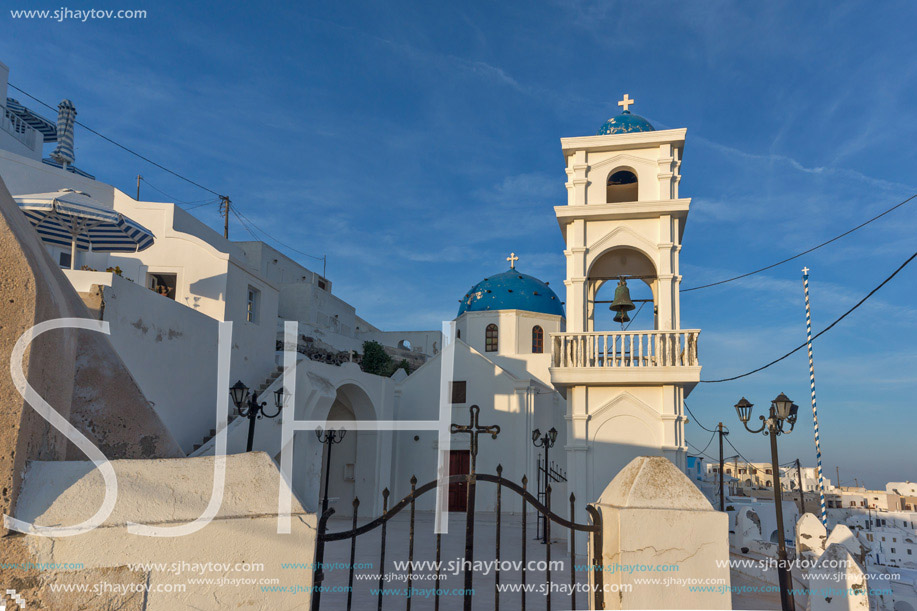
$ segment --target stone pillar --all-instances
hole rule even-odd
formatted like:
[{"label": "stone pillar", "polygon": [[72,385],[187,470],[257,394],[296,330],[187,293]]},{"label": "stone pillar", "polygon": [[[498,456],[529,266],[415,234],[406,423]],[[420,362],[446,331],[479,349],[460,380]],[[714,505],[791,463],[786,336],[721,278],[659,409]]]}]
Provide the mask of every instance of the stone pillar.
[{"label": "stone pillar", "polygon": [[797,556],[801,558],[805,557],[813,560],[819,558],[823,552],[828,535],[826,529],[823,525],[818,517],[811,513],[804,513],[796,523],[795,534]]},{"label": "stone pillar", "polygon": [[810,572],[809,589],[809,604],[808,611],[868,611],[869,606],[866,574],[845,546],[839,543],[830,543]]},{"label": "stone pillar", "polygon": [[[716,511],[689,478],[666,458],[641,456],[631,461],[608,485],[597,503],[602,519],[602,577],[605,588],[605,609],[731,609],[727,515]],[[719,586],[708,591],[692,591],[687,582],[699,579]],[[660,578],[660,583],[649,584],[635,583],[642,578]],[[661,565],[672,567],[670,571],[658,570]],[[639,570],[641,565],[652,569]]]},{"label": "stone pillar", "polygon": [[868,551],[860,542],[847,525],[843,524],[838,524],[832,529],[825,542],[825,549],[836,543],[844,546],[857,562],[865,566],[866,556]]}]

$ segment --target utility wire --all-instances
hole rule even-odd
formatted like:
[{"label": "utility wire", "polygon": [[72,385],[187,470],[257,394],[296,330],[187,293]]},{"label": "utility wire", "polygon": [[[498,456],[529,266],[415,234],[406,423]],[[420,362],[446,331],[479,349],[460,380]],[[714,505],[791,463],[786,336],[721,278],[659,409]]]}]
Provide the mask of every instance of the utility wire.
[{"label": "utility wire", "polygon": [[[222,198],[221,194],[193,180],[154,161],[132,149],[117,142],[79,121],[75,121],[76,124],[106,141],[152,165],[182,180],[216,196]],[[237,206],[233,206],[231,209],[241,224],[255,239],[259,239],[255,231],[256,230],[278,244],[298,254],[320,261],[325,261],[326,257],[319,257],[299,250],[289,245],[262,229],[250,219],[240,212],[236,212]],[[54,112],[58,112],[56,108],[9,82],[10,87],[49,109]],[[182,202],[162,191],[145,179],[141,179],[157,192],[179,203],[191,204],[197,202]],[[209,201],[193,207],[198,207],[213,203]]]},{"label": "utility wire", "polygon": [[627,331],[636,318],[647,302],[645,301],[644,300],[636,311],[633,318],[628,322],[623,331]]},{"label": "utility wire", "polygon": [[700,451],[703,455],[705,452],[709,447],[713,440],[716,436],[716,432],[714,432],[710,437],[707,444],[705,445],[704,449]]},{"label": "utility wire", "polygon": [[255,240],[259,240],[258,236],[247,222],[243,218],[240,214],[234,207],[230,207],[230,211],[234,214],[238,221],[248,233],[250,233]]},{"label": "utility wire", "polygon": [[[718,431],[714,429],[710,429],[701,424],[700,422],[690,409],[686,402],[682,402],[694,420],[694,422],[704,430],[713,433],[714,436]],[[729,439],[727,435],[723,437],[729,445],[736,451],[737,455],[743,459],[747,463],[751,463],[735,446]],[[756,471],[760,471],[761,470],[754,467],[749,464],[748,466]],[[713,438],[711,435],[711,442]],[[718,458],[714,459],[718,461]]]},{"label": "utility wire", "polygon": [[681,289],[681,293],[709,288],[744,278],[776,267],[819,249],[840,239],[860,229],[908,203],[917,197],[917,192],[903,201],[886,210],[853,228],[822,243],[777,262],[753,271],[719,281],[695,287],[685,289]]},{"label": "utility wire", "polygon": [[[199,188],[209,192],[219,197],[221,194],[190,179],[162,165],[119,143],[91,128],[79,121],[75,121],[75,124],[80,126],[110,143],[164,171]],[[11,83],[8,83],[9,86],[56,113],[58,109],[50,105]]]},{"label": "utility wire", "polygon": [[214,201],[213,199],[204,199],[193,201],[183,201],[163,191],[151,183],[145,178],[141,176],[140,180],[147,184],[151,188],[175,203],[182,205],[192,205],[202,203],[210,203]]},{"label": "utility wire", "polygon": [[725,439],[728,444],[735,450],[738,456],[742,458],[745,462],[747,468],[753,469],[756,473],[762,470],[750,464],[753,463],[743,455],[727,437]]},{"label": "utility wire", "polygon": [[708,432],[714,433],[718,432],[714,429],[710,429],[701,424],[700,422],[690,409],[687,403],[683,401],[683,405],[684,405],[688,412],[694,420],[694,422],[704,430]]},{"label": "utility wire", "polygon": [[198,208],[209,205],[212,205],[220,202],[220,199],[214,199],[216,200],[211,200],[195,205],[184,208],[185,211],[189,211]]},{"label": "utility wire", "polygon": [[709,455],[704,452],[699,450],[696,446],[689,441],[686,440],[686,443],[694,449],[695,451],[709,459],[713,461],[718,461],[718,458]]},{"label": "utility wire", "polygon": [[[821,331],[812,337],[810,341],[813,341],[831,329],[865,302],[874,294],[890,281],[912,261],[917,257],[917,251],[900,266],[889,276],[852,307]],[[742,374],[726,378],[714,380],[700,380],[700,383],[719,383],[731,381],[743,378],[766,369],[788,357],[807,346],[808,342],[802,344],[780,357],[762,366]]]},{"label": "utility wire", "polygon": [[234,212],[247,220],[248,224],[252,226],[269,239],[292,251],[304,256],[320,261],[324,261],[326,257],[319,257],[299,250],[285,243],[269,233],[256,224],[249,218],[240,211],[235,210],[234,206]]}]

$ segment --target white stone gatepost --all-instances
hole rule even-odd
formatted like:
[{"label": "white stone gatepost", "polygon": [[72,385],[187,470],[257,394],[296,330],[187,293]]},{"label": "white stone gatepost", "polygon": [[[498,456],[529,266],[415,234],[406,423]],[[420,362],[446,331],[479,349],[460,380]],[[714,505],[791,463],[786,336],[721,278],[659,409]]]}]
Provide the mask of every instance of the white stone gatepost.
[{"label": "white stone gatepost", "polygon": [[[604,491],[597,504],[602,520],[601,575],[605,592],[605,609],[731,609],[728,527],[728,516],[715,510],[690,479],[666,458],[641,456],[636,458],[621,470]],[[658,583],[636,583],[642,579],[658,579]],[[593,574],[593,583],[597,582],[598,571]]]},{"label": "white stone gatepost", "polygon": [[845,545],[841,543],[830,543],[821,555],[809,574],[809,604],[808,611],[868,611],[869,607],[867,578],[864,571]]}]

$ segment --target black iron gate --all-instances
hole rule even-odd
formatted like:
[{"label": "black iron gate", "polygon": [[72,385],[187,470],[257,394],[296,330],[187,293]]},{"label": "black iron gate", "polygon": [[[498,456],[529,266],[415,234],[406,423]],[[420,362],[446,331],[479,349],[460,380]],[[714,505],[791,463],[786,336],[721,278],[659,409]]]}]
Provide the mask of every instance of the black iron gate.
[{"label": "black iron gate", "polygon": [[[526,580],[527,510],[530,505],[543,518],[548,542],[552,523],[569,530],[570,535],[569,558],[570,608],[576,609],[576,550],[575,531],[591,533],[593,555],[591,559],[593,583],[587,598],[591,598],[592,605],[586,604],[586,608],[604,609],[603,576],[601,569],[602,525],[600,513],[591,504],[584,507],[591,519],[592,524],[579,524],[574,521],[575,496],[571,493],[569,500],[570,520],[551,511],[551,487],[546,488],[543,503],[527,490],[527,477],[523,476],[520,485],[502,477],[502,466],[498,465],[496,475],[476,473],[477,436],[481,433],[491,434],[494,439],[499,433],[499,426],[483,427],[478,425],[479,407],[474,404],[471,408],[471,423],[467,426],[452,425],[452,433],[469,433],[471,437],[471,473],[444,478],[444,484],[466,482],[468,489],[468,501],[466,507],[464,585],[464,610],[471,611],[473,584],[475,488],[478,481],[496,484],[495,581],[493,608],[498,611],[502,595],[508,599],[508,594],[500,591],[501,529],[502,494],[504,487],[522,498],[521,583],[521,609],[526,610]],[[388,521],[404,509],[410,507],[406,609],[410,611],[412,604],[411,596],[413,572],[416,499],[426,493],[436,489],[438,481],[434,480],[418,487],[416,476],[411,478],[411,492],[389,509],[389,489],[383,490],[383,515],[357,527],[359,499],[353,499],[352,529],[345,531],[327,533],[327,523],[335,509],[329,509],[319,518],[315,555],[315,568],[313,580],[312,611],[319,611],[321,602],[321,589],[324,579],[323,561],[326,542],[351,540],[346,610],[351,611],[353,595],[354,570],[357,537],[381,527],[381,542],[377,610],[383,610],[385,578],[386,530]],[[438,611],[441,570],[441,535],[437,534],[435,543],[436,565],[434,609]],[[547,611],[551,610],[551,546],[547,544],[545,581],[548,585],[545,597]]]}]

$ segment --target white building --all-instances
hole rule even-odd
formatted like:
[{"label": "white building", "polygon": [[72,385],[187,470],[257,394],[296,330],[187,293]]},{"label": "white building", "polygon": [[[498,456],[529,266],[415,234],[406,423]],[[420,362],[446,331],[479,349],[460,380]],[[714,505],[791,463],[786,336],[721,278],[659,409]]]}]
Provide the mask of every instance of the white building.
[{"label": "white building", "polygon": [[[139,201],[96,179],[42,162],[42,140],[8,112],[0,137],[0,174],[14,196],[73,188],[144,226],[155,235],[154,245],[138,253],[79,252],[67,276],[95,315],[111,324],[111,342],[186,453],[213,453],[216,394],[229,390],[216,387],[218,322],[233,322],[231,379],[241,379],[265,397],[283,385],[280,333],[285,320],[299,323],[296,403],[283,412],[309,421],[438,419],[442,384],[449,383],[452,422],[466,424],[471,404],[481,406],[480,423],[500,425],[499,439],[481,441],[478,470],[493,473],[500,464],[506,477],[517,482],[525,475],[535,490],[542,452],[532,444],[532,430],[557,430],[552,497],[564,507],[571,491],[582,504],[595,501],[617,472],[638,455],[662,455],[685,470],[683,399],[700,379],[696,330],[680,329],[679,254],[690,201],[678,195],[685,129],[656,131],[647,121],[626,111],[603,125],[598,136],[561,139],[567,174],[568,202],[554,210],[567,246],[566,313],[554,289],[517,269],[514,255],[508,269],[479,281],[465,295],[452,327],[455,332],[451,369],[443,366],[441,331],[383,331],[360,317],[355,308],[332,293],[332,282],[262,242],[231,242],[174,204]],[[382,487],[398,498],[409,491],[412,473],[423,483],[434,477],[438,450],[436,433],[360,431],[334,447],[328,492],[339,513],[349,513],[352,495],[363,499],[362,514],[380,512]],[[313,434],[298,434],[295,438],[293,486],[308,511],[316,509],[324,485],[323,447]],[[395,359],[406,358],[418,367],[412,373],[383,377],[363,372],[351,359],[369,339],[383,344]],[[644,314],[634,311],[634,330],[612,330],[611,313],[597,305],[611,300],[606,282],[626,278]],[[258,420],[253,447],[279,459],[281,418]],[[456,435],[448,461],[450,474],[468,469],[469,440]],[[245,451],[249,423],[238,417],[228,424],[229,452]],[[494,488],[482,486],[477,501],[480,510],[493,509]],[[49,245],[49,252],[63,266],[69,267],[69,251]],[[450,506],[463,507],[463,490],[459,484],[450,491]],[[430,497],[421,500],[419,509],[432,509]],[[8,70],[0,70],[3,91]]]}]

